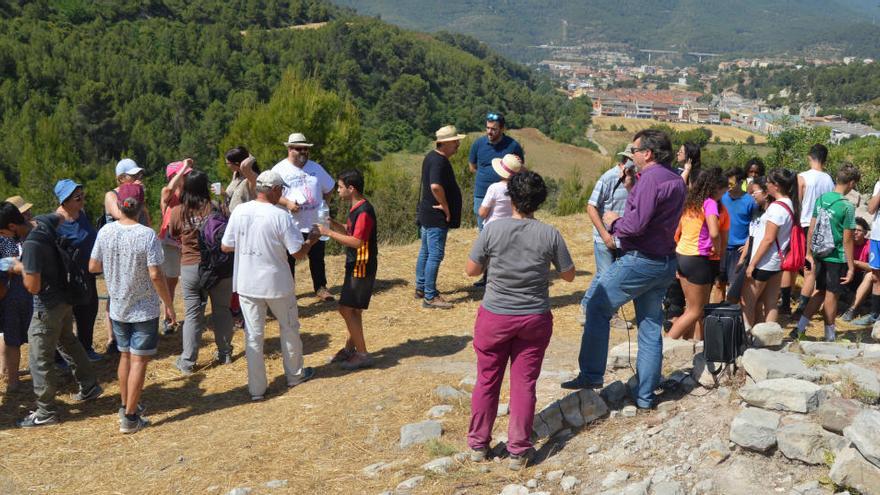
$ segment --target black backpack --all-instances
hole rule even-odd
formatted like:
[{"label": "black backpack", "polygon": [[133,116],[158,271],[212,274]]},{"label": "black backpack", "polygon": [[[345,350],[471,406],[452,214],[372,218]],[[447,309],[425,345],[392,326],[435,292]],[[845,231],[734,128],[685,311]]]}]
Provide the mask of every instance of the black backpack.
[{"label": "black backpack", "polygon": [[233,276],[234,253],[224,253],[221,249],[221,242],[228,223],[228,216],[221,209],[214,207],[202,221],[198,229],[198,242],[201,258],[199,266],[199,284],[202,289],[208,290],[221,280]]},{"label": "black backpack", "polygon": [[[740,305],[725,303],[704,305],[704,318],[703,322],[704,342],[703,354],[707,363],[713,363],[735,364],[737,358],[744,353],[749,344],[741,309]],[[713,375],[721,372],[720,366],[717,370],[710,370]]]},{"label": "black backpack", "polygon": [[60,236],[56,236],[55,245],[59,260],[59,275],[60,287],[66,302],[74,306],[85,304],[89,302],[91,289],[88,280],[89,274],[85,272],[76,260],[78,259],[80,250],[68,239]]}]

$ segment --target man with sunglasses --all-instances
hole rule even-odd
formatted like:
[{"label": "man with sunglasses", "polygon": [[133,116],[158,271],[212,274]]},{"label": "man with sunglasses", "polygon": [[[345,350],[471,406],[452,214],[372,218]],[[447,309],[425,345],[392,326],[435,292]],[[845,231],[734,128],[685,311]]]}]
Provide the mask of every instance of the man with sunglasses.
[{"label": "man with sunglasses", "polygon": [[[309,158],[313,144],[308,142],[304,134],[296,132],[289,135],[286,145],[288,152],[287,157],[279,162],[272,168],[284,181],[283,195],[278,204],[288,209],[296,222],[303,236],[303,241],[307,240],[312,226],[318,222],[318,211],[323,202],[329,202],[335,189],[336,182],[321,165]],[[335,299],[327,288],[327,283],[324,256],[326,241],[318,240],[312,247],[308,254],[310,272],[316,296],[320,301],[331,301]],[[290,266],[293,273],[294,267],[292,259]]]},{"label": "man with sunglasses", "polygon": [[[475,174],[473,211],[476,219],[478,231],[483,229],[483,219],[479,214],[479,209],[489,186],[501,180],[501,177],[493,170],[492,161],[497,158],[501,159],[508,154],[513,154],[519,157],[521,161],[525,162],[524,152],[520,144],[514,139],[504,133],[506,126],[505,117],[497,112],[491,112],[486,115],[486,135],[475,140],[470,149],[469,156],[469,165],[471,172]],[[473,285],[479,287],[485,286],[486,278],[486,272],[484,277]]]}]

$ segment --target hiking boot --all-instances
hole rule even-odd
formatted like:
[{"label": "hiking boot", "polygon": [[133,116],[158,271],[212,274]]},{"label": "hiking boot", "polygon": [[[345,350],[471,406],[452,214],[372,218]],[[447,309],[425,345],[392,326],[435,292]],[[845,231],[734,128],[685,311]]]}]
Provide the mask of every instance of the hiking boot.
[{"label": "hiking boot", "polygon": [[315,377],[315,372],[314,368],[310,367],[304,367],[302,375],[298,382],[292,384],[288,384],[288,388],[293,388],[301,384],[310,380]]},{"label": "hiking boot", "polygon": [[227,365],[232,364],[233,360],[231,353],[221,353],[219,352],[215,354],[215,363],[219,365]]},{"label": "hiking boot", "polygon": [[25,418],[16,421],[16,426],[22,428],[31,428],[52,425],[60,422],[55,414],[41,415],[36,411],[32,411]]},{"label": "hiking boot", "polygon": [[852,324],[858,326],[870,326],[874,324],[878,320],[878,316],[870,313],[852,321]]},{"label": "hiking boot", "polygon": [[572,390],[587,389],[600,389],[603,387],[603,383],[591,383],[580,377],[575,378],[575,379],[564,382],[560,384],[561,388],[566,389]]},{"label": "hiking boot", "polygon": [[125,415],[120,423],[119,431],[122,433],[127,434],[135,433],[145,428],[150,424],[149,420],[139,415],[135,415],[135,419],[128,419]]},{"label": "hiking boot", "polygon": [[316,297],[320,300],[326,302],[335,301],[335,298],[329,291],[326,287],[320,287],[316,292]]},{"label": "hiking boot", "polygon": [[488,456],[489,448],[487,447],[483,447],[479,448],[470,450],[469,457],[472,462],[482,462],[486,460]]},{"label": "hiking boot", "polygon": [[99,362],[104,360],[104,356],[103,355],[98,353],[92,348],[85,350],[87,356],[90,362],[95,363],[95,362]]},{"label": "hiking boot", "polygon": [[[139,416],[143,415],[146,409],[145,405],[138,403],[135,413]],[[125,407],[123,406],[119,408],[118,414],[120,422],[124,420],[125,416]]]},{"label": "hiking boot", "polygon": [[344,347],[338,351],[329,361],[329,363],[333,363],[344,362],[350,359],[355,352],[355,350],[350,350]]},{"label": "hiking boot", "polygon": [[849,308],[840,317],[842,321],[846,322],[850,322],[854,319],[856,315],[855,310],[854,308]]},{"label": "hiking boot", "polygon": [[373,360],[371,356],[367,353],[355,352],[350,358],[341,364],[341,368],[348,370],[355,370],[372,366],[373,364]]},{"label": "hiking boot", "polygon": [[92,387],[86,391],[81,390],[77,393],[72,396],[72,399],[77,402],[81,402],[90,401],[96,399],[102,395],[103,390],[97,383]]},{"label": "hiking boot", "polygon": [[425,295],[424,291],[419,289],[416,289],[414,295],[415,298],[418,299],[423,299]]},{"label": "hiking boot", "polygon": [[529,449],[524,452],[520,454],[515,454],[511,453],[509,457],[508,465],[509,469],[516,471],[520,470],[528,466],[528,465],[532,460],[534,456],[534,449]]},{"label": "hiking boot", "polygon": [[439,295],[438,295],[432,299],[425,298],[422,302],[422,307],[432,309],[450,309],[454,307],[454,305],[444,299]]}]

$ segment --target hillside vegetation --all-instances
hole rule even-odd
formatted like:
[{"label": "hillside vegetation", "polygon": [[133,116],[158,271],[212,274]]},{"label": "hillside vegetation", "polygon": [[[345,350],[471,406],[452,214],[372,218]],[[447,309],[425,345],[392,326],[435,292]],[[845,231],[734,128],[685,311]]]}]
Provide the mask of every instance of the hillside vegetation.
[{"label": "hillside vegetation", "polygon": [[[314,80],[321,89],[333,93],[356,109],[364,149],[359,159],[344,164],[329,158],[331,171],[360,164],[401,148],[423,149],[436,128],[450,122],[465,130],[480,130],[486,111],[505,111],[511,125],[536,127],[557,140],[574,142],[581,138],[589,119],[589,100],[568,100],[546,80],[524,67],[503,59],[473,40],[458,40],[471,48],[467,51],[430,36],[409,32],[374,19],[357,17],[322,0],[265,1],[261,0],[127,1],[45,1],[0,2],[0,194],[22,193],[42,211],[53,206],[52,185],[60,177],[72,177],[86,185],[91,213],[97,213],[102,192],[113,184],[112,166],[121,156],[131,156],[151,173],[147,188],[155,204],[163,174],[155,173],[170,161],[192,155],[199,167],[214,170],[223,150],[218,147],[239,115],[268,102],[286,70],[297,78]],[[284,155],[282,142],[294,124],[273,130],[277,151],[256,156],[264,168]],[[328,22],[318,29],[287,29],[287,27]]]},{"label": "hillside vegetation", "polygon": [[524,55],[522,47],[546,43],[562,43],[562,19],[568,21],[568,43],[576,40],[626,42],[641,48],[670,49],[686,51],[779,53],[785,51],[800,51],[820,44],[834,46],[849,53],[873,56],[880,53],[880,29],[864,18],[865,6],[849,0],[744,0],[733,2],[718,0],[664,0],[646,3],[638,0],[552,0],[451,0],[441,3],[424,0],[338,0],[339,4],[355,8],[363,14],[381,15],[383,19],[406,27],[429,31],[446,30],[469,34],[500,48],[509,56]]}]

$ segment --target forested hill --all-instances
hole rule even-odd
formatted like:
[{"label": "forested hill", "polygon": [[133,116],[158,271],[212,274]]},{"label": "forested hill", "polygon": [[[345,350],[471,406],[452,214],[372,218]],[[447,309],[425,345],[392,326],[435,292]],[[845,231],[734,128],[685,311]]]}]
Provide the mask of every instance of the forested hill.
[{"label": "forested hill", "polygon": [[[428,0],[336,0],[340,4],[355,8],[364,15],[379,15],[386,21],[410,28],[428,31],[446,30],[469,34],[498,47],[511,57],[527,53],[525,47],[544,43],[567,44],[578,40],[624,42],[643,48],[729,53],[734,52],[768,53],[795,52],[821,45],[837,47],[852,55],[880,56],[880,27],[874,25],[863,0],[660,0],[648,2],[641,0],[447,0],[443,2]],[[562,39],[562,20],[568,21],[567,40]]]},{"label": "forested hill", "polygon": [[[131,156],[154,173],[172,160],[191,155],[204,169],[213,170],[221,157],[220,144],[236,116],[268,100],[288,68],[303,78],[315,78],[321,87],[355,103],[369,159],[406,146],[421,150],[435,129],[450,122],[465,130],[481,129],[486,111],[506,111],[512,125],[536,127],[562,141],[577,141],[588,122],[589,101],[570,101],[530,70],[502,59],[472,39],[446,36],[439,40],[425,34],[409,32],[374,19],[360,18],[320,0],[201,0],[97,1],[77,0],[22,2],[0,1],[0,194],[21,192],[43,209],[52,205],[51,185],[61,176],[81,180],[90,191],[103,191],[113,183],[112,165],[122,156]],[[164,174],[152,173],[150,192],[156,195]],[[279,143],[278,157],[257,157],[265,164],[281,157],[284,135],[273,136]],[[292,29],[288,27],[330,21],[318,29]],[[87,194],[94,212],[101,195]]]}]

